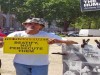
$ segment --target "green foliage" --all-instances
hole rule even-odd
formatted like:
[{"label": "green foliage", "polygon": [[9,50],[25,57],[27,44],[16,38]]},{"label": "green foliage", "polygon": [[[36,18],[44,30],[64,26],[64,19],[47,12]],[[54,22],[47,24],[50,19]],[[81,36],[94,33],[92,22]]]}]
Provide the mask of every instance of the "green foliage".
[{"label": "green foliage", "polygon": [[3,12],[6,13],[14,13],[17,17],[17,19],[21,22],[23,22],[25,19],[30,17],[31,16],[38,17],[42,17],[48,20],[49,21],[56,20],[58,22],[58,26],[61,27],[63,26],[63,22],[66,21],[72,22],[70,23],[70,27],[71,26],[78,28],[100,28],[99,21],[100,23],[100,11],[93,11],[85,12],[81,12],[80,5],[80,0],[0,0],[0,4]]}]

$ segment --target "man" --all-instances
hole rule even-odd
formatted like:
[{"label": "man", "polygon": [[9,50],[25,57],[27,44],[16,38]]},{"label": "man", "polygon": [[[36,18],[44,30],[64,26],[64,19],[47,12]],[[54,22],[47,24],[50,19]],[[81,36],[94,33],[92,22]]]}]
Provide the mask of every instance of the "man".
[{"label": "man", "polygon": [[[30,54],[26,55],[28,54],[16,54],[14,60],[14,64],[16,71],[16,75],[48,75],[48,63],[49,65],[48,55],[44,54],[46,55],[41,54],[37,55],[33,54],[28,55]],[[69,40],[65,41],[60,39],[62,38],[56,35],[52,34],[42,31],[42,30],[45,26],[45,22],[44,19],[40,18],[31,18],[33,19],[28,19],[24,22],[21,24],[27,29],[23,31],[20,31],[14,32],[8,35],[7,37],[48,37],[48,40],[49,38],[48,44],[60,43],[73,44],[77,44],[77,42],[71,41]],[[1,47],[3,44],[0,45]]]}]

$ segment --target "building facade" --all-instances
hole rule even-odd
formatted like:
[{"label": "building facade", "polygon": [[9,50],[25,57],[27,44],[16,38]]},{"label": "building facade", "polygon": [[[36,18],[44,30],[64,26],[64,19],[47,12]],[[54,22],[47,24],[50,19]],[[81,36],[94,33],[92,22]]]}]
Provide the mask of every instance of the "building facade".
[{"label": "building facade", "polygon": [[21,30],[22,29],[21,24],[21,23],[17,21],[16,16],[13,14],[8,14],[10,13],[5,14],[1,12],[0,13],[0,28],[3,30],[1,31],[5,33],[8,32],[9,33],[13,31]]}]

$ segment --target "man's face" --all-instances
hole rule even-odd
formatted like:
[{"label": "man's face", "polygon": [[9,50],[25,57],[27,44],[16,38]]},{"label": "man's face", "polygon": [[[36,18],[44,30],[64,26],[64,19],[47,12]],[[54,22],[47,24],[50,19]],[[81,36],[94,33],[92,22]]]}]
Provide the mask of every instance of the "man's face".
[{"label": "man's face", "polygon": [[27,30],[34,30],[39,31],[42,27],[40,24],[36,23],[25,23],[24,25]]}]

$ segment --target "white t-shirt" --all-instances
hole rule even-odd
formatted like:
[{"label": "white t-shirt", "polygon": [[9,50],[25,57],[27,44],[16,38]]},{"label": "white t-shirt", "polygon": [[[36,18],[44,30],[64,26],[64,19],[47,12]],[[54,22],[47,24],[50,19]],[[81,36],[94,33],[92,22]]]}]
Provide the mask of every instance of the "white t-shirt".
[{"label": "white t-shirt", "polygon": [[[40,54],[38,55],[34,54],[16,54],[14,58],[14,62],[27,65],[48,65],[49,64],[48,55],[49,54]],[[62,39],[62,38],[56,35],[48,33],[47,32],[41,31],[37,34],[32,35],[28,34],[24,31],[16,31],[18,32],[14,32],[8,35],[7,37],[46,37],[51,38]]]}]

